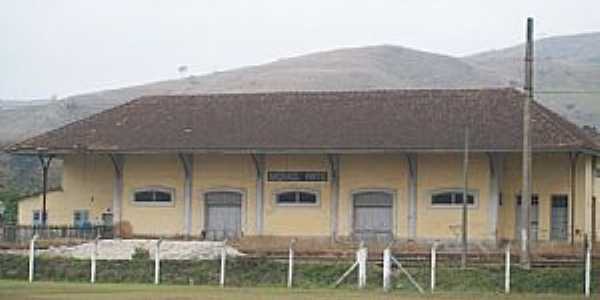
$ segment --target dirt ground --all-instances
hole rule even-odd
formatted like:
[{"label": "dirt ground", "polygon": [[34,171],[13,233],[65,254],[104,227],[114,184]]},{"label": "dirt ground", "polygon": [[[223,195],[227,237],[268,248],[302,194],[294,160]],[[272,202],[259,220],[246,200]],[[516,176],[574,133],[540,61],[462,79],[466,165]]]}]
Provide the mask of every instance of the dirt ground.
[{"label": "dirt ground", "polygon": [[[328,238],[302,237],[293,238],[293,246],[296,256],[301,257],[334,258],[342,258],[353,259],[358,246],[358,242],[343,239],[333,242]],[[287,237],[259,236],[261,237],[245,237],[239,240],[228,242],[231,246],[251,256],[287,257],[292,238]],[[583,258],[583,245],[577,242],[574,246],[569,243],[539,242],[532,246],[531,254],[533,260],[543,263],[549,260],[576,260]],[[504,258],[504,254],[507,241],[500,241],[495,245],[480,243],[474,243],[469,246],[469,254],[473,262],[497,261],[502,262]],[[392,253],[401,254],[406,258],[422,260],[430,256],[431,243],[425,242],[418,243],[413,241],[397,241],[391,245]],[[438,259],[460,255],[463,244],[447,241],[438,244]],[[383,251],[389,244],[383,244],[369,243],[369,258],[376,259],[380,258]],[[519,245],[513,242],[511,246],[511,253],[515,256],[519,255]],[[600,257],[600,243],[594,246],[593,257]]]}]

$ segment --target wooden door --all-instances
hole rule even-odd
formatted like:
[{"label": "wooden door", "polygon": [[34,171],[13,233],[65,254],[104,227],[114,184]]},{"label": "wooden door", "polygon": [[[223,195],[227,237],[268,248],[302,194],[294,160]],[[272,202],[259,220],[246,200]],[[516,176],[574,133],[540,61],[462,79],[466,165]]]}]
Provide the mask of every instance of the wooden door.
[{"label": "wooden door", "polygon": [[354,208],[353,223],[355,239],[366,241],[387,241],[393,239],[393,195],[386,192],[362,192],[353,195],[353,204]]},{"label": "wooden door", "polygon": [[206,204],[205,209],[205,234],[207,239],[214,240],[220,240],[236,238],[241,235],[241,220],[242,195],[237,192],[210,192],[205,194],[205,200]]}]

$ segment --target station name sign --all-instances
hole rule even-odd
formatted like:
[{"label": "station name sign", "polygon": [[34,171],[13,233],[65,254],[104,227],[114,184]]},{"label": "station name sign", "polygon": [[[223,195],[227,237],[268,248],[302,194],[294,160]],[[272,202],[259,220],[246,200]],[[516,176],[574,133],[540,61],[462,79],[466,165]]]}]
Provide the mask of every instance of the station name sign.
[{"label": "station name sign", "polygon": [[268,181],[277,181],[281,182],[284,181],[307,182],[318,182],[327,181],[327,172],[315,171],[269,171],[268,174]]}]

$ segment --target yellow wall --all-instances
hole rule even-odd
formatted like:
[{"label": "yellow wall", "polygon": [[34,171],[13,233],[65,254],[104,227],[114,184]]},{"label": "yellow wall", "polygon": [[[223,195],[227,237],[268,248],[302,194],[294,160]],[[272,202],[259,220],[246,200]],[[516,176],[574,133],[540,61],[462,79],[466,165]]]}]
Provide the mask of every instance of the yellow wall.
[{"label": "yellow wall", "polygon": [[[175,235],[184,233],[184,174],[182,164],[178,155],[127,155],[125,160],[122,220],[130,223],[135,234],[154,235]],[[342,237],[352,234],[352,193],[363,190],[382,189],[395,194],[395,235],[399,238],[408,238],[408,166],[405,154],[340,154],[338,232]],[[265,177],[264,194],[264,235],[325,236],[330,235],[331,182],[268,182]],[[99,223],[101,214],[111,210],[114,170],[108,156],[72,155],[64,159],[63,192],[50,194],[48,198],[49,224],[72,224],[74,209],[89,209],[92,222]],[[199,235],[204,227],[204,193],[223,189],[239,191],[243,194],[242,228],[245,235],[256,235],[256,168],[250,154],[196,154],[194,160],[192,206],[192,234]],[[418,154],[417,237],[427,239],[456,239],[460,233],[461,210],[457,208],[433,208],[430,204],[430,194],[433,190],[462,187],[462,154]],[[550,200],[551,194],[569,194],[569,165],[568,154],[535,154],[533,164],[533,192],[540,196],[540,239],[549,239]],[[490,174],[488,157],[484,154],[473,154],[470,161],[469,188],[476,191],[478,196],[477,205],[469,210],[469,237],[476,239],[489,239],[489,204]],[[521,166],[519,154],[506,154],[504,162],[502,183],[503,205],[499,207],[499,220],[498,233],[500,238],[512,239],[514,234],[515,202],[521,186]],[[266,171],[326,171],[331,180],[327,155],[266,155]],[[136,188],[159,186],[175,189],[175,197],[172,205],[159,207],[134,204],[131,197]],[[320,200],[317,206],[279,206],[273,200],[277,191],[295,188],[312,190],[319,193]],[[591,163],[589,156],[581,155],[578,161],[576,219],[576,229],[582,233],[584,226],[586,165]],[[19,223],[30,224],[32,211],[41,207],[41,201],[38,197],[22,200],[19,207]],[[596,188],[595,194],[600,194],[600,188]]]},{"label": "yellow wall", "polygon": [[[112,183],[114,173],[112,164],[107,156],[79,155],[71,155],[64,158],[63,169],[63,178],[62,187],[64,192],[52,192],[47,195],[47,203],[48,223],[56,225],[69,225],[73,223],[73,216],[74,210],[89,210],[89,218],[92,223],[101,223],[101,214],[108,211],[112,208]],[[19,223],[26,225],[32,224],[32,210],[41,210],[42,206],[41,195],[24,199],[19,202]]]},{"label": "yellow wall", "polygon": [[219,190],[232,190],[242,192],[244,197],[242,207],[242,230],[245,235],[251,235],[255,233],[256,189],[256,170],[252,157],[249,155],[204,154],[206,155],[194,155],[194,162],[193,184],[192,207],[192,234],[197,235],[201,233],[204,227],[204,195],[206,192]]},{"label": "yellow wall", "polygon": [[[124,183],[122,209],[122,221],[131,223],[133,233],[145,235],[172,235],[184,233],[184,213],[183,190],[184,176],[183,167],[177,155],[127,155],[125,159],[124,174]],[[133,195],[136,189],[151,186],[157,186],[174,189],[175,191],[174,200],[172,204],[167,206],[149,206],[141,204],[137,204],[133,202]]]},{"label": "yellow wall", "polygon": [[[47,205],[48,223],[53,224],[70,225],[73,221],[73,216],[67,216],[65,207],[57,207],[57,205],[63,205],[66,203],[61,202],[64,198],[64,191],[52,191],[47,193]],[[33,220],[33,211],[37,210],[42,211],[42,194],[38,195],[32,196],[26,198],[20,199],[18,206],[19,206],[18,223],[22,225],[31,225]],[[55,216],[54,211],[62,211],[62,215]]]},{"label": "yellow wall", "polygon": [[[329,182],[270,182],[265,178],[264,205],[265,203],[264,235],[326,236],[330,234],[330,186]],[[269,155],[266,159],[266,171],[328,171],[328,158],[324,155]],[[319,193],[320,199],[318,205],[312,206],[283,206],[275,204],[275,194],[279,191],[287,189],[308,189]]]},{"label": "yellow wall", "polygon": [[406,156],[402,154],[370,155],[354,154],[356,155],[342,155],[340,158],[340,183],[338,225],[338,232],[342,235],[350,235],[352,231],[352,209],[353,205],[352,194],[357,191],[375,189],[380,189],[392,191],[395,196],[395,204],[396,211],[394,223],[397,236],[401,236],[406,237],[408,229],[407,212],[408,207],[407,202],[408,167]]},{"label": "yellow wall", "polygon": [[[461,233],[462,215],[462,205],[454,208],[444,208],[432,207],[430,203],[431,190],[450,188],[462,189],[464,185],[463,181],[463,156],[459,154],[420,154],[418,158],[418,176],[417,183],[418,189],[417,212],[417,236],[429,239],[459,238]],[[470,156],[469,167],[468,188],[477,192],[478,198],[476,205],[468,210],[469,238],[484,239],[488,237],[489,229],[488,225],[489,193],[490,178],[489,171],[489,162],[486,154],[475,154]]]},{"label": "yellow wall", "polygon": [[[570,163],[568,154],[563,153],[534,154],[532,170],[533,175],[532,184],[532,192],[538,195],[539,201],[539,228],[538,239],[547,241],[550,237],[551,196],[561,194],[570,195]],[[516,198],[520,192],[522,184],[521,180],[522,170],[520,154],[509,154],[504,166],[503,190],[503,204],[500,210],[500,222],[499,231],[500,238],[515,239],[515,220]],[[575,225],[576,239],[582,239],[585,223],[585,164],[590,161],[590,156],[580,155],[577,162],[575,216],[576,220]],[[568,204],[571,205],[571,199]]]}]

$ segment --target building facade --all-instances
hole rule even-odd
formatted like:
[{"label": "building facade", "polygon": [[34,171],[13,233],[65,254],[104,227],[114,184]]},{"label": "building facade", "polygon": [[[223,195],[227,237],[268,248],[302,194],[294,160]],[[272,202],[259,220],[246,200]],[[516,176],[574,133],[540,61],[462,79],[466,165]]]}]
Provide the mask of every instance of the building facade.
[{"label": "building facade", "polygon": [[[49,224],[112,223],[132,235],[155,236],[200,236],[211,239],[251,236],[315,237],[357,240],[456,240],[460,238],[464,187],[464,123],[455,119],[456,114],[465,112],[470,125],[467,196],[469,236],[471,240],[492,241],[517,239],[520,217],[521,163],[519,126],[521,93],[510,89],[493,90],[370,91],[356,92],[242,94],[143,98],[14,146],[8,150],[19,154],[61,156],[64,160],[63,191],[48,194],[47,219]],[[534,110],[534,144],[531,210],[532,239],[543,241],[579,240],[596,232],[594,196],[594,163],[598,148],[572,125],[537,103]],[[20,201],[19,222],[24,225],[40,222],[42,207],[38,196]]]}]

